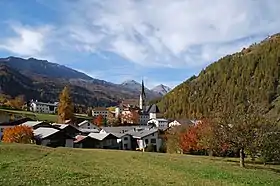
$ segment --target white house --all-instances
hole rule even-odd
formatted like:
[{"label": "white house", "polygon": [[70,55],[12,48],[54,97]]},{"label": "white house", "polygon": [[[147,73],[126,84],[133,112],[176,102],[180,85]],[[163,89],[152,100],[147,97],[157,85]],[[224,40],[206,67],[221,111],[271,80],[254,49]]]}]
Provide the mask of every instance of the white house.
[{"label": "white house", "polygon": [[57,109],[58,105],[57,101],[56,103],[50,103],[38,102],[37,100],[35,101],[32,100],[30,104],[30,110],[34,112],[43,113],[55,113]]},{"label": "white house", "polygon": [[87,120],[84,121],[78,124],[78,128],[79,130],[88,129],[94,129],[99,131],[101,129],[96,125]]},{"label": "white house", "polygon": [[169,127],[168,120],[167,120],[163,118],[160,118],[156,119],[151,119],[148,121],[148,125],[155,125],[155,127],[160,128],[158,129],[164,130],[168,128]]},{"label": "white house", "polygon": [[103,107],[96,107],[98,108],[94,108],[92,111],[92,115],[95,117],[99,116],[97,115],[102,115],[103,118],[107,118],[108,116],[108,112],[109,112],[107,108]]},{"label": "white house", "polygon": [[[131,139],[131,135],[124,133],[117,132],[113,133],[110,134],[112,134],[118,138],[117,141],[117,142],[119,145],[120,149],[124,150],[128,150],[132,149]],[[107,133],[108,134],[108,132],[106,132],[103,128],[100,132],[101,134],[104,133],[102,134],[106,133],[105,134]]]},{"label": "white house", "polygon": [[144,143],[143,144],[144,148],[150,144],[152,144],[154,146],[154,150],[158,152],[162,144],[161,138],[160,140],[159,137],[158,130],[156,129],[144,129],[144,130],[132,132],[129,132],[130,135],[137,140],[138,140]]}]

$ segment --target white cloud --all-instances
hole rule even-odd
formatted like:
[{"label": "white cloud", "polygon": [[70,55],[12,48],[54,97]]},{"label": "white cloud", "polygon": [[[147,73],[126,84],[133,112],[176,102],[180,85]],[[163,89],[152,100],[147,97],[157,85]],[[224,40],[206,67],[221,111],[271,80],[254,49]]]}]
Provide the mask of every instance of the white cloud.
[{"label": "white cloud", "polygon": [[[280,21],[278,18],[280,7],[280,1],[276,0],[269,0],[265,1],[255,0],[213,0],[211,1],[201,0],[110,0],[98,1],[80,0],[78,6],[76,1],[74,4],[64,4],[64,9],[70,15],[68,20],[69,25],[74,25],[77,29],[70,31],[75,37],[71,38],[77,41],[79,48],[88,51],[104,50],[114,52],[132,62],[148,66],[170,66],[174,67],[189,66],[194,67],[198,65],[200,66],[236,50],[248,45],[249,43],[240,39],[248,37],[257,36],[265,37],[268,34],[274,33],[280,30]],[[196,50],[197,46],[201,50]]]},{"label": "white cloud", "polygon": [[10,26],[15,35],[2,40],[1,39],[0,49],[3,49],[8,51],[14,54],[19,55],[25,57],[32,57],[49,58],[54,59],[46,53],[46,49],[48,42],[48,34],[52,31],[52,27],[48,26],[36,27],[32,27],[15,23],[11,23]]}]

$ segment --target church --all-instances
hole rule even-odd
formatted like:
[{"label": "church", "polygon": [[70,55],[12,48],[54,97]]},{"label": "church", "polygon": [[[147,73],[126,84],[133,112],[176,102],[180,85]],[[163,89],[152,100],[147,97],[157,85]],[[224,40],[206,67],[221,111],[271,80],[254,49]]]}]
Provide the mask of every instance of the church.
[{"label": "church", "polygon": [[[139,105],[137,105],[134,101],[134,104],[132,100],[128,101],[124,101],[120,106],[121,107],[117,107],[115,111],[116,117],[128,115],[130,115],[135,118],[137,118],[134,120],[126,121],[127,123],[134,124],[147,125],[148,121],[152,119],[156,119],[158,114],[160,113],[158,108],[156,104],[151,105],[147,105],[147,100],[145,90],[145,88],[143,80],[142,80],[140,96],[139,97]],[[131,104],[123,104],[127,102]]]}]

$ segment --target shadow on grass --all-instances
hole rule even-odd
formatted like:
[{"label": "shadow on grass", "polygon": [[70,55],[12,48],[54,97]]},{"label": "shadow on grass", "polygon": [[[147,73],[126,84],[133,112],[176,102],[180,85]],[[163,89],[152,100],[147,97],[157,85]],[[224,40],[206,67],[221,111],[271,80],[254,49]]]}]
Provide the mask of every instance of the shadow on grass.
[{"label": "shadow on grass", "polygon": [[[263,162],[255,161],[245,161],[245,169],[254,169],[263,170],[272,171],[272,172],[280,174],[280,167],[278,168],[273,168],[269,166],[276,166],[280,165],[280,162],[271,162],[264,164]],[[212,161],[214,161],[227,162],[234,163],[233,166],[239,166],[239,161],[238,159],[234,160],[230,159],[226,159],[218,158],[220,159],[211,158]]]}]

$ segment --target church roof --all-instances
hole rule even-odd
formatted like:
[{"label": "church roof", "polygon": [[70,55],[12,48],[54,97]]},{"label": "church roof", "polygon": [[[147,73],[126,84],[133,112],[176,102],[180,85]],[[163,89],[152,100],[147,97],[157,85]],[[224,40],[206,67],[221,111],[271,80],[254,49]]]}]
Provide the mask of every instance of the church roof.
[{"label": "church roof", "polygon": [[151,104],[153,105],[147,106],[146,107],[145,111],[148,113],[160,113],[158,106],[155,104]]}]

